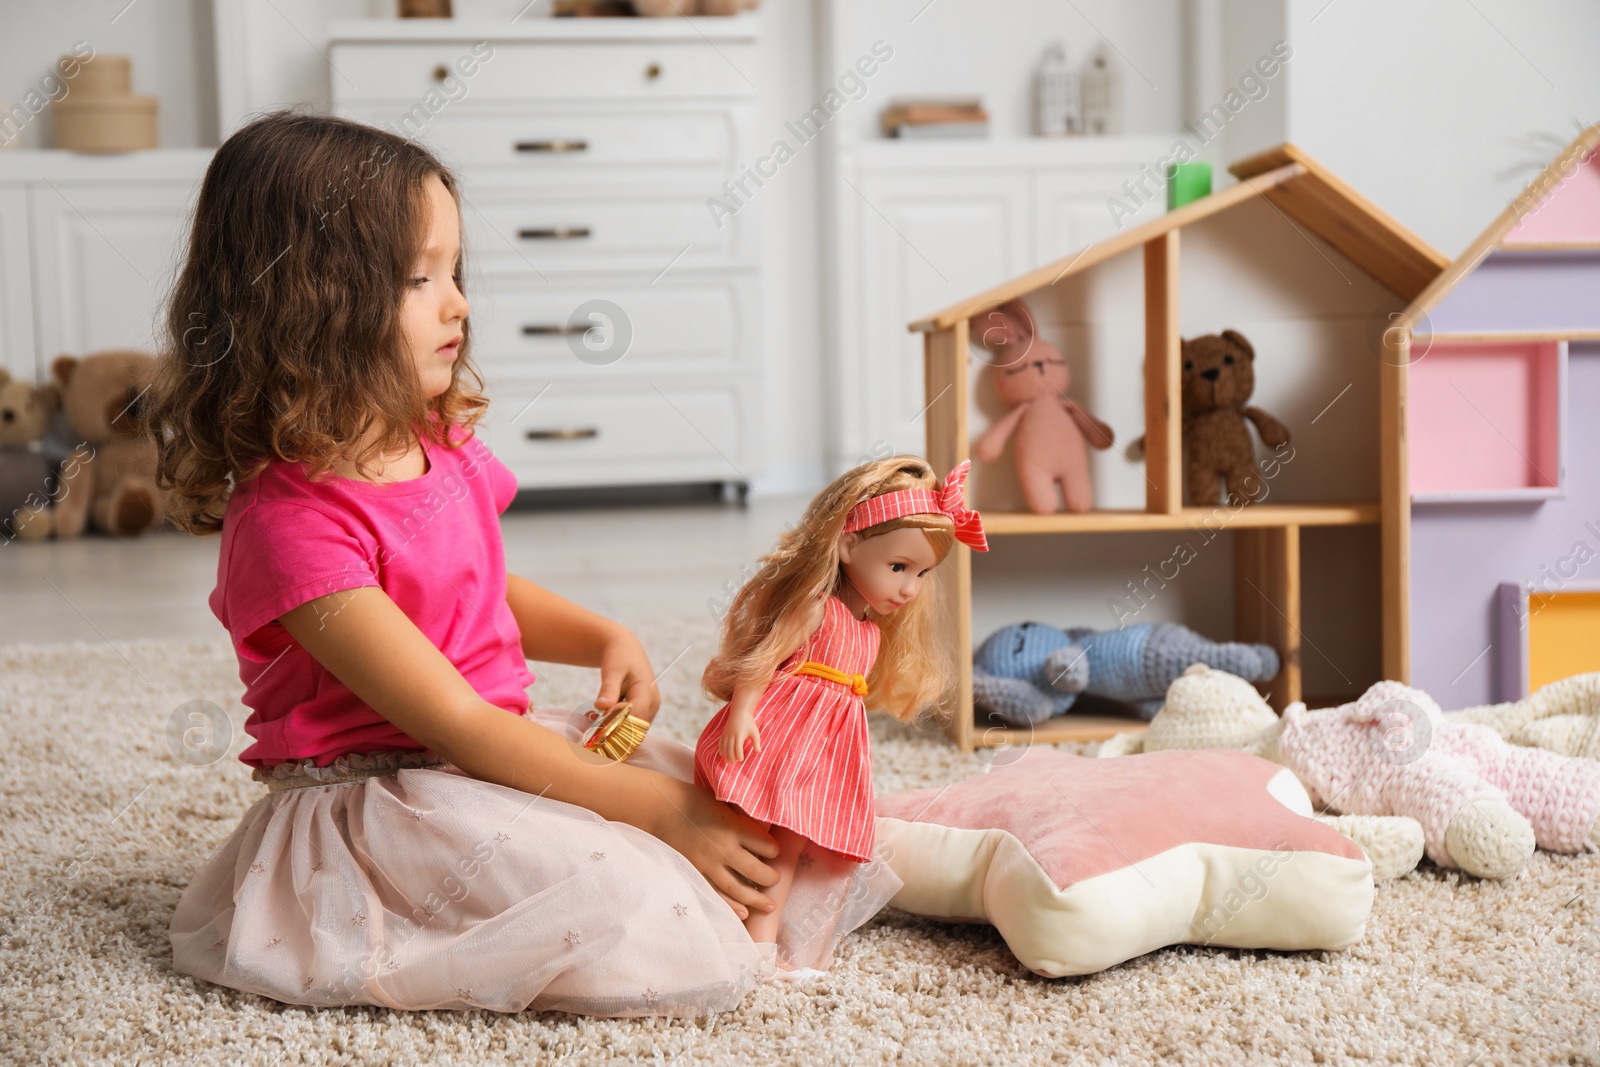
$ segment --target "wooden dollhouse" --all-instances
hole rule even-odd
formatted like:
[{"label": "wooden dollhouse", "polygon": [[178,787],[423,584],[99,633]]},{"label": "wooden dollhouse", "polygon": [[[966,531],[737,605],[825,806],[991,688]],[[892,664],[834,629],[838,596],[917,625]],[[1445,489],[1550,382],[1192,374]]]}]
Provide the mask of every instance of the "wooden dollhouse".
[{"label": "wooden dollhouse", "polygon": [[1578,672],[1600,670],[1600,424],[1592,415],[1600,405],[1600,125],[1578,135],[1472,244],[1411,303],[1386,337],[1387,363],[1402,368],[1403,452],[1390,490],[1408,520],[1396,528],[1396,592],[1402,599],[1393,673],[1431,692],[1447,709],[1521,697],[1542,684]]},{"label": "wooden dollhouse", "polygon": [[[1005,493],[1009,458],[975,466],[970,484],[997,558],[1014,542],[1055,537],[1056,553],[1087,554],[1096,534],[1159,550],[1179,538],[1231,541],[1232,585],[1221,579],[1224,602],[1184,620],[1211,638],[1268,642],[1280,652],[1281,673],[1261,687],[1277,709],[1305,697],[1303,647],[1326,648],[1332,637],[1309,641],[1302,619],[1302,542],[1325,546],[1324,531],[1353,530],[1366,541],[1337,550],[1370,556],[1364,567],[1340,562],[1304,571],[1334,598],[1351,588],[1360,594],[1340,629],[1372,641],[1370,653],[1327,654],[1339,695],[1354,694],[1390,671],[1405,636],[1404,549],[1408,514],[1401,487],[1403,367],[1385,364],[1380,337],[1405,306],[1430,290],[1450,262],[1299,149],[1289,143],[1232,165],[1236,184],[909,324],[925,336],[926,456],[941,471],[966,459],[984,420],[981,363],[969,353],[971,319],[1016,298],[1025,299],[1044,332],[1061,338],[1075,377],[1099,397],[1088,406],[1115,427],[1122,443],[1144,432],[1147,458],[1140,470],[1112,452],[1096,475],[1096,508],[1086,513],[1032,514]],[[1268,406],[1289,424],[1300,456],[1267,501],[1240,507],[1184,506],[1180,454],[1180,338],[1236,326],[1256,342],[1258,389],[1276,389]],[[961,747],[1099,739],[1138,724],[1126,718],[1068,713],[1029,730],[979,725],[971,709],[974,600],[992,563],[961,551],[954,563],[958,697],[948,731]],[[1207,550],[1200,571],[1225,575],[1226,548]],[[1053,574],[1062,580],[1087,568],[1055,563]],[[1231,614],[1231,635],[1216,624]]]}]

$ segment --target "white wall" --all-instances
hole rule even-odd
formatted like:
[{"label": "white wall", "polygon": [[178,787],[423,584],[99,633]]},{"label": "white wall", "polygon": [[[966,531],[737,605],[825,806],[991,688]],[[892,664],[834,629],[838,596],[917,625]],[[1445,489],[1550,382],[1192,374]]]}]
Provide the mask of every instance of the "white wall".
[{"label": "white wall", "polygon": [[1449,256],[1458,255],[1583,127],[1600,121],[1600,67],[1594,56],[1600,41],[1600,5],[1587,0],[1483,0],[1449,5],[1378,0],[1287,0],[1287,26],[1295,52],[1291,70],[1288,135],[1357,189]]},{"label": "white wall", "polygon": [[[131,4],[101,0],[3,0],[0,8],[0,98],[21,105],[33,89],[42,101],[50,98],[51,86],[40,82],[54,71],[59,56],[72,53],[76,42],[84,41],[97,54],[130,55],[132,93],[157,96],[158,143],[162,148],[216,145],[215,74],[210,0],[162,0]],[[54,139],[51,110],[47,106],[23,129],[16,148],[52,148]]]},{"label": "white wall", "polygon": [[1065,45],[1069,64],[1078,67],[1098,40],[1109,39],[1122,74],[1129,134],[1165,132],[1178,127],[1183,74],[1180,0],[1078,0],[1070,5],[1059,0],[933,0],[837,0],[850,8],[837,42],[844,61],[852,60],[881,39],[894,48],[894,56],[872,80],[872,97],[850,112],[845,133],[852,138],[880,137],[879,115],[885,103],[897,97],[982,97],[990,116],[992,137],[1029,137],[1033,123],[1033,75],[1048,45],[1059,38]]}]

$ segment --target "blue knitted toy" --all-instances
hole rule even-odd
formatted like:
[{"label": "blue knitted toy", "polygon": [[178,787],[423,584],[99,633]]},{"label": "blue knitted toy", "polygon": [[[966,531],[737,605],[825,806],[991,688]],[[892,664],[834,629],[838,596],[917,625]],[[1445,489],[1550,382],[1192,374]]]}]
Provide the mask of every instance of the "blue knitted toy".
[{"label": "blue knitted toy", "polygon": [[1254,682],[1268,680],[1280,672],[1277,652],[1266,644],[1216,643],[1185,627],[1172,623],[1138,624],[1107,631],[1079,628],[1063,631],[1044,623],[1030,622],[1002,628],[987,639],[974,656],[974,700],[976,707],[1014,725],[1032,725],[1068,711],[1082,692],[1135,705],[1148,722],[1163,706],[1167,686],[1197,661]]}]

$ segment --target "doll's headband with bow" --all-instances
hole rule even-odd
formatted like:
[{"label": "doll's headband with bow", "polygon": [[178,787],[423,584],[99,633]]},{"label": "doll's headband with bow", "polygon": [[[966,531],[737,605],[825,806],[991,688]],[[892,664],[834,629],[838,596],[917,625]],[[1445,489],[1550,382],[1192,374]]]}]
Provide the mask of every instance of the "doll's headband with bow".
[{"label": "doll's headband with bow", "polygon": [[947,515],[952,521],[956,538],[976,551],[988,551],[987,542],[979,513],[966,507],[964,501],[964,486],[972,463],[968,460],[953,468],[939,491],[920,488],[895,491],[868,498],[854,506],[847,518],[843,532],[853,532],[908,515],[926,513]]}]

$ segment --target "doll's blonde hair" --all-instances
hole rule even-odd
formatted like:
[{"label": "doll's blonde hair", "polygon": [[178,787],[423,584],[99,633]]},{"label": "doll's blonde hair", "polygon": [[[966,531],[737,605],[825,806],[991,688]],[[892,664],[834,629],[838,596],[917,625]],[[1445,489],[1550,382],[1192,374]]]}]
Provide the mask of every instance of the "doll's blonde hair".
[{"label": "doll's blonde hair", "polygon": [[[720,649],[705,669],[701,683],[714,699],[729,701],[737,684],[767,684],[780,663],[805,642],[807,624],[819,599],[836,593],[845,581],[838,544],[849,513],[859,502],[885,493],[918,488],[937,491],[941,484],[931,467],[919,457],[901,455],[862,464],[840,476],[813,499],[800,523],[782,534],[774,550],[761,558],[758,572],[739,589],[723,619]],[[868,704],[909,722],[947,693],[954,681],[950,667],[954,659],[944,650],[949,638],[937,624],[942,602],[936,568],[928,574],[916,599],[885,618],[869,611],[881,634],[880,649],[868,679]],[[953,522],[944,514],[905,515],[856,532],[863,540],[906,527],[923,529],[940,563],[954,544]]]}]

